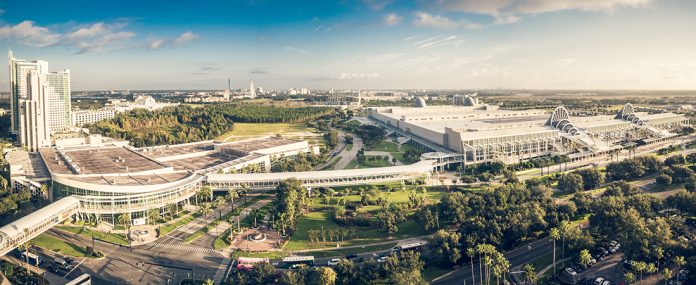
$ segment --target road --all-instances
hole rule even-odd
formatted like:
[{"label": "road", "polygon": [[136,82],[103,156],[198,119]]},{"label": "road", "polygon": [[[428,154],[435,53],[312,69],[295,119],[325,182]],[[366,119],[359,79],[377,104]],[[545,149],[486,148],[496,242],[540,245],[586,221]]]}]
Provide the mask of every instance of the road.
[{"label": "road", "polygon": [[[541,257],[553,250],[553,242],[547,237],[539,240],[534,241],[507,252],[504,255],[510,263],[510,268],[522,265],[530,261]],[[470,263],[465,263],[461,268],[446,274],[433,280],[431,284],[465,284],[473,284],[472,279],[471,267]],[[477,280],[478,278],[478,263],[474,262],[474,269]]]}]

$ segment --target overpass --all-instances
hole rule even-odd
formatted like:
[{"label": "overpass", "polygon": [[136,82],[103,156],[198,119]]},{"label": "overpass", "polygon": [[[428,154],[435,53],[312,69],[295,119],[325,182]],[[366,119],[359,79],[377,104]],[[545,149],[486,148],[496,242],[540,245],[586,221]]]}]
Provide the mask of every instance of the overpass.
[{"label": "overpass", "polygon": [[0,256],[2,256],[18,246],[29,241],[59,223],[77,213],[80,207],[79,200],[73,197],[66,197],[55,202],[32,213],[0,228]]},{"label": "overpass", "polygon": [[429,175],[433,169],[434,161],[428,160],[409,165],[373,168],[318,171],[271,173],[225,174],[208,174],[205,183],[209,185],[214,189],[227,188],[237,188],[243,185],[247,185],[253,188],[262,188],[267,189],[274,188],[283,181],[293,178],[300,180],[303,186],[310,187],[326,187],[367,184],[397,181],[420,178]]}]

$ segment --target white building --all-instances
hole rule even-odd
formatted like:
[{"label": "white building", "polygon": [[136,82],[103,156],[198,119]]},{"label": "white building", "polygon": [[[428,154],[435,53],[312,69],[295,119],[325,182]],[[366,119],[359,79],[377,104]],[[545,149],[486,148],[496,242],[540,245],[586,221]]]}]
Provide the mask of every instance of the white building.
[{"label": "white building", "polygon": [[254,86],[253,80],[250,80],[249,90],[249,94],[250,98],[255,98],[256,96],[256,90]]},{"label": "white building", "polygon": [[48,103],[47,109],[49,114],[48,119],[49,128],[51,132],[59,132],[70,128],[71,124],[71,96],[70,73],[69,69],[64,71],[48,73],[43,76],[45,77],[43,88],[44,95]]},{"label": "white building", "polygon": [[10,83],[11,119],[11,132],[17,134],[20,145],[33,152],[40,147],[50,146],[50,135],[54,132],[59,132],[69,128],[71,123],[70,106],[70,72],[66,70],[61,72],[48,73],[48,62],[39,60],[29,61],[15,58],[11,50],[8,55]]},{"label": "white building", "polygon": [[94,123],[102,120],[114,118],[116,113],[114,109],[110,108],[104,108],[97,110],[83,110],[73,111],[71,121],[73,126],[80,127],[85,126],[83,125]]}]

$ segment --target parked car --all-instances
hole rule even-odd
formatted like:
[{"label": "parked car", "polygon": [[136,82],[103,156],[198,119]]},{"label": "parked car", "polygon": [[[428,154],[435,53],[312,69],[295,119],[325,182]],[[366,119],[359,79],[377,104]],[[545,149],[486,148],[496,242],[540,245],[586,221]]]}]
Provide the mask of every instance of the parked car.
[{"label": "parked car", "polygon": [[388,257],[389,256],[383,256],[377,259],[377,261],[378,263],[382,263],[387,261]]},{"label": "parked car", "polygon": [[604,278],[602,277],[597,277],[594,282],[594,285],[602,285],[603,281],[604,283]]},{"label": "parked car", "polygon": [[606,280],[601,284],[604,285],[609,285],[612,283],[610,281]]},{"label": "parked car", "polygon": [[340,263],[340,259],[336,258],[332,258],[334,259],[330,259],[327,263],[328,266],[335,266],[339,264]]},{"label": "parked car", "polygon": [[345,258],[350,260],[353,259],[357,258],[358,256],[357,254],[351,253],[352,254],[347,254],[345,257]]},{"label": "parked car", "polygon": [[576,276],[577,274],[577,273],[574,269],[570,267],[566,267],[564,271],[564,272],[570,276]]}]

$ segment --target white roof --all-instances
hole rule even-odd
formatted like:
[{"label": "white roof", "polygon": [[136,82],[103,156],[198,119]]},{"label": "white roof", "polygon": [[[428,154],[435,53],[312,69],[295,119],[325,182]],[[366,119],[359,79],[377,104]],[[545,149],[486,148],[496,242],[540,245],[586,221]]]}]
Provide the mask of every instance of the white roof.
[{"label": "white roof", "polygon": [[422,161],[414,164],[398,166],[360,169],[349,169],[339,170],[317,171],[293,172],[271,173],[226,174],[208,174],[207,181],[210,183],[236,181],[243,182],[281,181],[293,178],[301,180],[320,179],[326,179],[363,176],[379,174],[396,174],[405,173],[424,172],[432,170],[432,161]]},{"label": "white roof", "polygon": [[65,197],[46,206],[34,212],[0,228],[0,232],[4,233],[9,237],[13,237],[23,233],[24,229],[30,229],[40,223],[64,210],[79,204],[79,200],[77,198],[69,197]]}]

